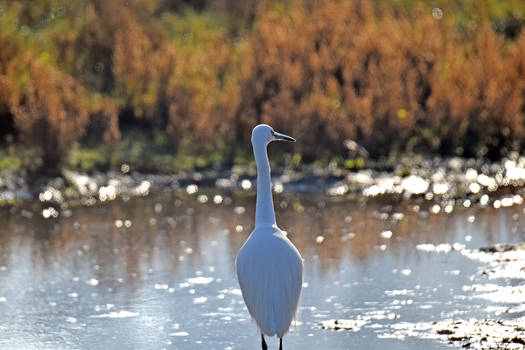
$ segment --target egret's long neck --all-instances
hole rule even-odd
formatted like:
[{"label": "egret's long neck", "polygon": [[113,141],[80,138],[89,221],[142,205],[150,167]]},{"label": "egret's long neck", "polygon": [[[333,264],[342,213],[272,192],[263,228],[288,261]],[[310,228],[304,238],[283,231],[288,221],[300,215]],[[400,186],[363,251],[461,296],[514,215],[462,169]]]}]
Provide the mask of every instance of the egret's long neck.
[{"label": "egret's long neck", "polygon": [[271,187],[271,174],[267,151],[265,144],[260,143],[258,144],[253,144],[254,153],[257,167],[257,194],[256,205],[255,226],[271,226],[276,224]]}]

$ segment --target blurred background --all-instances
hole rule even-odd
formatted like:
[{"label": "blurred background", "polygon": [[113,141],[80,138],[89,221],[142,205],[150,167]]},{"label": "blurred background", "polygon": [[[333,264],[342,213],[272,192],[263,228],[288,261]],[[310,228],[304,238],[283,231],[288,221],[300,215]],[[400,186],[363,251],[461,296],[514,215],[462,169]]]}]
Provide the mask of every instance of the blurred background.
[{"label": "blurred background", "polygon": [[90,172],[119,168],[124,161],[136,170],[147,172],[168,172],[251,163],[250,128],[264,121],[302,141],[276,152],[275,163],[287,165],[316,164],[322,167],[330,162],[350,170],[365,167],[370,160],[394,159],[407,154],[454,156],[496,159],[523,148],[525,122],[525,2],[518,0],[434,0],[363,1],[311,0],[296,1],[172,0],[41,0],[0,1],[0,170],[52,173],[64,168]]}]

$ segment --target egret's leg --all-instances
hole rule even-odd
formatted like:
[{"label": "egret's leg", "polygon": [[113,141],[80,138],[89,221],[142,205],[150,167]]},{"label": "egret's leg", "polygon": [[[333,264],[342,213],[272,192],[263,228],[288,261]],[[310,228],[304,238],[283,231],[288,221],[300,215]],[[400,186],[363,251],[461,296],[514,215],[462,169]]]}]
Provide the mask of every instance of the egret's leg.
[{"label": "egret's leg", "polygon": [[263,350],[267,350],[268,348],[264,338],[264,336],[261,332],[262,349]]},{"label": "egret's leg", "polygon": [[279,350],[283,350],[282,347],[282,338],[281,336],[280,341]]}]

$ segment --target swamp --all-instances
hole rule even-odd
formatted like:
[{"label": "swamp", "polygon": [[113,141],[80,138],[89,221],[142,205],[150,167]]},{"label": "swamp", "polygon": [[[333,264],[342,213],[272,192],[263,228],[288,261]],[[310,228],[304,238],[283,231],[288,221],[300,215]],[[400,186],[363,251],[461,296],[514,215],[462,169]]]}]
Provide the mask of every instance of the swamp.
[{"label": "swamp", "polygon": [[[272,189],[277,222],[304,258],[304,278],[298,314],[283,342],[286,349],[525,349],[525,2],[520,0],[196,0],[0,0],[0,349],[260,349],[260,337],[244,303],[235,272],[235,255],[254,227],[257,176],[250,135],[256,125],[265,123],[298,141],[268,148],[272,177]],[[271,337],[269,347],[277,348],[278,341]]]}]

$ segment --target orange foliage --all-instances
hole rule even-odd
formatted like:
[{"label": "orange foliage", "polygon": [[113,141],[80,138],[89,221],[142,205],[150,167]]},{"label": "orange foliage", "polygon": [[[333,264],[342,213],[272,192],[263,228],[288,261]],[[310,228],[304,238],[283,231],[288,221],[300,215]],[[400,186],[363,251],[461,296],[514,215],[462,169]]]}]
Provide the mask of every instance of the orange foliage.
[{"label": "orange foliage", "polygon": [[[135,15],[124,8],[120,13],[120,25],[116,32],[113,59],[113,68],[116,84],[116,95],[124,100],[124,107],[132,111],[135,118],[149,121],[157,128],[166,129],[175,141],[183,135],[209,136],[219,129],[224,113],[228,108],[232,109],[231,97],[228,93],[232,88],[224,81],[233,52],[223,33],[195,33],[205,38],[194,38],[190,27],[181,42],[167,40],[167,31],[152,24],[141,24]],[[176,26],[181,19],[174,18],[175,24],[167,24]]]},{"label": "orange foliage", "polygon": [[[457,147],[474,148],[487,141],[488,137],[508,136],[511,130],[514,138],[523,136],[523,96],[517,88],[521,80],[515,71],[515,58],[509,57],[502,38],[495,34],[488,24],[475,34],[474,42],[471,46],[467,37],[459,35],[450,20],[435,20],[431,14],[416,8],[411,16],[382,11],[370,2],[360,1],[334,1],[320,0],[310,7],[296,1],[290,11],[272,11],[261,14],[253,39],[253,55],[243,85],[241,128],[263,121],[278,125],[283,125],[308,143],[317,146],[312,150],[318,156],[322,149],[331,154],[344,154],[343,141],[348,138],[357,139],[376,155],[387,155],[393,150],[410,151],[417,147],[444,152],[454,152]],[[522,56],[524,51],[515,50],[515,56]]]},{"label": "orange foliage", "polygon": [[[395,146],[395,140],[384,138],[393,134],[405,139],[419,117],[426,93],[425,79],[433,65],[433,52],[439,50],[439,43],[430,43],[425,37],[439,32],[439,27],[427,18],[415,23],[406,18],[395,18],[389,13],[384,13],[377,17],[373,6],[370,2],[319,1],[311,8],[297,3],[288,16],[275,11],[263,14],[259,19],[257,29],[253,39],[254,52],[249,74],[243,87],[244,116],[253,122],[265,121],[274,124],[285,125],[300,137],[306,137],[318,150],[325,149],[330,152],[342,150],[344,139],[356,137],[382,154],[381,146]],[[322,140],[317,140],[319,133],[324,136]],[[312,136],[311,130],[319,131]]]},{"label": "orange foliage", "polygon": [[26,87],[21,93],[15,94],[11,97],[10,102],[11,111],[14,116],[15,125],[22,134],[25,139],[42,147],[44,152],[44,160],[46,164],[56,164],[61,153],[65,152],[67,147],[82,135],[88,122],[89,111],[83,87],[76,82],[73,78],[47,66],[40,58],[29,63],[29,79]]},{"label": "orange foliage", "polygon": [[[177,145],[186,136],[209,141],[195,143],[195,148],[209,151],[219,139],[229,139],[232,148],[249,145],[249,130],[255,123],[268,122],[302,140],[294,146],[308,160],[337,155],[346,157],[345,140],[354,139],[377,157],[405,151],[436,152],[447,154],[483,155],[490,150],[520,146],[525,135],[525,31],[514,41],[507,41],[493,30],[487,20],[478,27],[460,31],[450,15],[435,19],[428,7],[412,6],[410,13],[398,11],[380,1],[351,0],[279,1],[250,2],[242,6],[230,0],[213,0],[201,2],[206,6],[228,12],[243,22],[253,23],[252,30],[245,24],[217,25],[209,14],[190,11],[180,14],[164,1],[84,0],[83,5],[64,9],[67,17],[42,30],[43,41],[32,41],[18,32],[20,17],[36,21],[44,10],[22,11],[21,5],[13,4],[0,20],[0,116],[11,116],[19,135],[41,147],[50,163],[57,162],[70,144],[79,140],[88,128],[105,135],[106,143],[119,137],[118,118],[123,116],[139,125],[165,130]],[[74,16],[77,7],[85,9],[80,16]],[[53,8],[53,0],[43,6]]]},{"label": "orange foliage", "polygon": [[[502,147],[504,139],[516,139],[524,136],[524,116],[523,73],[519,73],[519,60],[523,60],[523,50],[519,54],[516,47],[506,48],[502,38],[495,34],[488,23],[485,23],[481,31],[477,33],[471,46],[467,46],[462,54],[450,54],[439,62],[439,75],[432,81],[433,93],[428,103],[429,113],[435,119],[433,127],[447,147],[466,147],[469,142],[473,146],[489,145],[495,147]],[[459,135],[466,139],[458,138]]]}]

